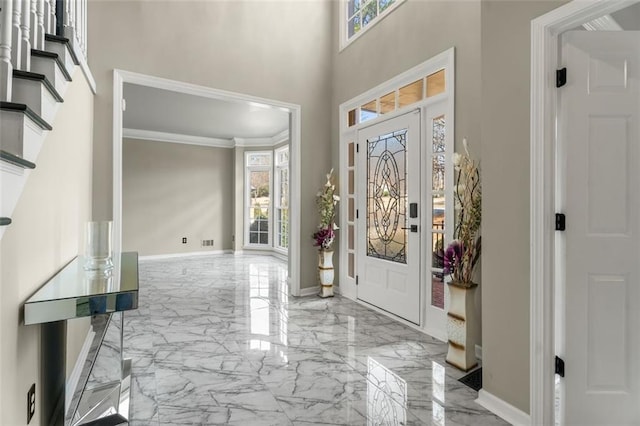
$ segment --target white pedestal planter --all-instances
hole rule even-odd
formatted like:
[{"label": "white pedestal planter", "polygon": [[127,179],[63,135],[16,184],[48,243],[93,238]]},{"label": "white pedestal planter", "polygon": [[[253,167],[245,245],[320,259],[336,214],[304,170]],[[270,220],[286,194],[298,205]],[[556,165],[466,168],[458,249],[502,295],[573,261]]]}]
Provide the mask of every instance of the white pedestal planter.
[{"label": "white pedestal planter", "polygon": [[477,284],[473,283],[469,286],[452,282],[447,285],[450,292],[450,305],[447,317],[448,351],[446,362],[464,371],[468,371],[477,366],[477,361],[475,355],[475,349],[478,339],[478,320],[475,305],[475,295],[477,288]]},{"label": "white pedestal planter", "polygon": [[321,289],[319,296],[324,298],[326,297],[334,297],[333,287],[334,275],[334,269],[332,260],[333,254],[333,250],[320,250],[319,253],[319,265],[318,263],[319,278]]}]

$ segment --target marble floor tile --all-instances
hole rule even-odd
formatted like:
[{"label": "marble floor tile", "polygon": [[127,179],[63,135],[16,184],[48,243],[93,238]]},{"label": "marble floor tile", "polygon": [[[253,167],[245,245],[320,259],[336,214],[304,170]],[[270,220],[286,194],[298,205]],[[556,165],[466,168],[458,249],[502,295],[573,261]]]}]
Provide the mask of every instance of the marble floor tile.
[{"label": "marble floor tile", "polygon": [[446,344],[345,298],[321,299],[315,296],[296,298],[287,295],[287,264],[273,257],[253,255],[209,255],[140,262],[140,309],[124,315],[124,354],[132,359],[131,425],[428,425],[443,426],[508,424],[475,403],[477,393],[456,380],[464,374],[445,364]]}]

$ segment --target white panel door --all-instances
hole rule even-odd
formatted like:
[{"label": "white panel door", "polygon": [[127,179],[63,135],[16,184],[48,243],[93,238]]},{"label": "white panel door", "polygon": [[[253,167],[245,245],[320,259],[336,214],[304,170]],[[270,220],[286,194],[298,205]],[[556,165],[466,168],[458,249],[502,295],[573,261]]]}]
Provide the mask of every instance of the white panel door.
[{"label": "white panel door", "polygon": [[565,186],[558,189],[563,196],[566,212],[566,231],[557,236],[565,239],[564,350],[565,369],[563,407],[566,425],[640,425],[640,419],[640,119],[639,65],[640,61],[640,32],[599,32],[577,31],[563,34],[561,41],[561,58],[567,69],[567,85],[559,89],[559,175]]},{"label": "white panel door", "polygon": [[358,260],[357,264],[358,276],[357,298],[416,324],[420,324],[420,221],[418,208],[415,217],[410,217],[410,203],[420,203],[420,116],[419,109],[406,114],[371,126],[358,131],[357,137],[359,148],[357,171],[358,211]]}]

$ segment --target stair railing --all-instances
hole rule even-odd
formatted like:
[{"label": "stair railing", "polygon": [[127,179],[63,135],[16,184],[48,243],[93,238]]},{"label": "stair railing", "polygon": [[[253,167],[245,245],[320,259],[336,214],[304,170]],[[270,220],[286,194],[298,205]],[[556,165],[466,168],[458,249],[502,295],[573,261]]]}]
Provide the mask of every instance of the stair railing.
[{"label": "stair railing", "polygon": [[45,50],[45,34],[53,34],[63,36],[69,39],[70,45],[76,55],[83,58],[85,63],[87,58],[87,0],[0,0],[0,101],[11,102],[12,73],[14,69],[25,71],[31,71],[31,49]]}]

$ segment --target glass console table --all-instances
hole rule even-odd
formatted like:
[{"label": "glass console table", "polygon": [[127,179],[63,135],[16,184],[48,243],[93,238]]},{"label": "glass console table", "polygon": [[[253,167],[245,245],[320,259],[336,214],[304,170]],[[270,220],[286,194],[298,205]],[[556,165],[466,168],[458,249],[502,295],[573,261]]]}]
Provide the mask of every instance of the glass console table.
[{"label": "glass console table", "polygon": [[83,270],[84,258],[79,256],[69,263],[24,303],[24,325],[41,324],[42,372],[42,407],[45,423],[59,425],[114,425],[128,422],[131,360],[122,358],[122,324],[119,325],[121,379],[89,389],[85,388],[97,351],[93,352],[93,359],[86,360],[84,370],[77,386],[81,390],[73,398],[65,419],[66,381],[66,320],[93,316],[92,323],[95,332],[94,345],[99,347],[114,313],[137,309],[138,305],[138,256],[136,252],[126,252],[114,257],[114,268],[108,273]]}]

